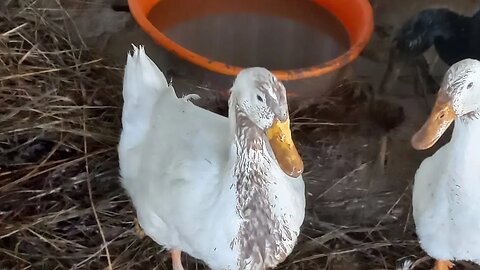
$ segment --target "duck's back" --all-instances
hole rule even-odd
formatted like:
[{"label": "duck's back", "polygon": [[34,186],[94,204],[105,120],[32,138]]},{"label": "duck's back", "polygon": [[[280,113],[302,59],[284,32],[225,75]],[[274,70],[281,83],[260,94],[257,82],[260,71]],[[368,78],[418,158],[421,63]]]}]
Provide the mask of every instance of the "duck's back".
[{"label": "duck's back", "polygon": [[[123,129],[119,145],[119,155],[122,183],[134,203],[140,223],[145,232],[157,242],[169,248],[181,249],[193,256],[201,258],[205,257],[203,249],[209,248],[212,243],[225,241],[222,235],[213,237],[209,231],[218,232],[216,226],[225,225],[221,220],[215,220],[220,224],[215,224],[213,219],[215,212],[220,210],[211,207],[226,207],[222,217],[233,219],[227,216],[234,202],[227,201],[229,197],[225,195],[223,184],[220,180],[224,174],[229,152],[228,143],[229,124],[226,118],[212,113],[194,105],[185,99],[178,99],[161,72],[141,49],[134,51],[133,56],[129,56],[125,70],[124,91],[124,106],[122,118]],[[224,228],[223,230],[233,230],[233,228]],[[223,200],[223,204],[217,203]]]},{"label": "duck's back", "polygon": [[443,34],[435,38],[435,47],[441,59],[450,66],[461,60],[469,58],[480,59],[480,10],[471,17],[464,16],[453,12],[450,12],[444,19],[447,23],[444,28],[440,28]]}]

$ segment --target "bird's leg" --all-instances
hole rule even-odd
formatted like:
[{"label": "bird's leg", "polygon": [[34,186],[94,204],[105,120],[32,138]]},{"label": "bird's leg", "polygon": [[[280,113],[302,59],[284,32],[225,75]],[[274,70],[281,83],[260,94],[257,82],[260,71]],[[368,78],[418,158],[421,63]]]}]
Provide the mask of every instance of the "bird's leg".
[{"label": "bird's leg", "polygon": [[379,87],[377,91],[379,95],[389,94],[390,90],[397,81],[400,74],[405,64],[404,62],[405,60],[400,58],[397,51],[393,47],[389,53],[387,68],[384,74]]},{"label": "bird's leg", "polygon": [[181,256],[181,251],[179,250],[172,250],[171,252],[172,266],[173,270],[184,270],[183,265],[182,267]]},{"label": "bird's leg", "polygon": [[[419,86],[422,90],[420,94],[421,94],[425,103],[428,112],[429,110],[430,112],[431,106],[429,103],[427,96],[427,89],[428,87],[424,77],[422,76],[422,72],[420,67],[419,66],[415,66],[418,76],[414,78],[416,78],[416,83],[418,80],[418,84]],[[417,92],[418,94],[418,91]]]},{"label": "bird's leg", "polygon": [[139,239],[143,239],[145,236],[145,234],[139,223],[137,218],[134,218],[134,222],[133,220],[134,225],[134,229],[135,233]]},{"label": "bird's leg", "polygon": [[427,91],[430,93],[435,94],[438,90],[439,86],[438,84],[431,74],[429,65],[427,61],[423,55],[419,55],[415,60],[415,63],[418,68],[418,74],[422,79],[426,92]]},{"label": "bird's leg", "polygon": [[453,263],[447,260],[436,260],[434,267],[432,270],[450,270],[454,265]]}]

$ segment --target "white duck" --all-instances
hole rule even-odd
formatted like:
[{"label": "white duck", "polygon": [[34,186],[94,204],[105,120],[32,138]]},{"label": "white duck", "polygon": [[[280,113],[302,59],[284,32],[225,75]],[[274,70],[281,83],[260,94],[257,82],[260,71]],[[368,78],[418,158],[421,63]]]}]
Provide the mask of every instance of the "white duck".
[{"label": "white duck", "polygon": [[480,114],[480,62],[476,60],[466,59],[451,66],[444,78],[433,109],[429,118],[423,126],[412,138],[412,146],[417,149],[427,149],[433,145],[455,119],[455,124],[451,141],[440,149],[432,156],[424,160],[416,173],[413,194],[413,213],[421,246],[430,256],[436,259],[434,270],[445,270],[453,267],[452,260],[466,260],[480,263],[480,122],[477,118]]},{"label": "white duck", "polygon": [[139,222],[145,233],[158,243],[171,250],[173,269],[178,270],[183,269],[180,258],[182,251],[202,260],[213,269],[262,269],[275,267],[290,254],[296,242],[304,216],[305,206],[304,183],[302,178],[303,164],[291,138],[285,87],[265,68],[248,68],[239,73],[232,87],[229,102],[229,119],[196,106],[188,101],[188,97],[178,98],[162,73],[145,53],[143,47],[134,48],[133,56],[129,54],[125,70],[123,95],[124,101],[122,121],[123,129],[118,149],[123,186],[130,196],[136,209]]}]

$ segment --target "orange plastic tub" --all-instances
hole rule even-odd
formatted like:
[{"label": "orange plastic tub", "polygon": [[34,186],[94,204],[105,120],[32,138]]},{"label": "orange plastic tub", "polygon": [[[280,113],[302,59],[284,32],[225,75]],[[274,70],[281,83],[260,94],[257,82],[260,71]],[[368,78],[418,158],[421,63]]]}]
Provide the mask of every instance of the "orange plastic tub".
[{"label": "orange plastic tub", "polygon": [[[331,85],[331,82],[326,83],[325,80],[316,80],[315,78],[323,77],[327,74],[331,75],[358,57],[360,53],[369,41],[373,28],[373,21],[372,8],[367,0],[309,0],[312,1],[336,17],[341,23],[347,32],[350,40],[350,47],[342,54],[331,60],[308,67],[284,70],[273,70],[272,72],[281,80],[291,82],[306,82],[303,84],[295,83],[294,88],[307,88],[318,87],[318,84],[326,84]],[[148,15],[152,8],[162,0],[128,0],[129,4],[130,10],[134,18],[145,32],[152,37],[155,42],[178,57],[190,63],[217,74],[231,76],[235,76],[243,67],[233,65],[213,60],[201,55],[182,46],[172,40],[163,33],[148,20]],[[208,14],[201,14],[200,9],[192,6],[178,11],[182,20],[189,20],[215,13],[238,12],[255,12],[256,4],[248,5],[223,4],[215,5],[216,2],[223,3],[227,0],[210,0],[208,1],[191,1],[192,5],[203,5],[209,3]],[[303,20],[301,14],[292,19]],[[233,0],[228,3],[235,3]],[[163,25],[165,28],[169,25]]]}]

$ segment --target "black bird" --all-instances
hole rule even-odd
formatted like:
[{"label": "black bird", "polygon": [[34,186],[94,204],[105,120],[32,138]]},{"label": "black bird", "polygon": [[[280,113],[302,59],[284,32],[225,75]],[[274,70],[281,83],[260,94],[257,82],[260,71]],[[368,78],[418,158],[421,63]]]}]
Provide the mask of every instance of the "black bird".
[{"label": "black bird", "polygon": [[405,23],[397,32],[394,36],[389,64],[385,75],[380,87],[380,93],[387,91],[398,75],[399,71],[398,64],[402,65],[410,61],[416,66],[424,86],[431,92],[436,92],[438,85],[428,71],[428,65],[422,54],[433,46],[441,60],[450,66],[457,62],[466,58],[480,59],[480,11],[478,11],[471,17],[462,15],[446,8],[424,9]]},{"label": "black bird", "polygon": [[444,62],[450,66],[457,62],[466,58],[480,59],[480,11],[478,11],[471,17],[461,15],[445,8],[427,9],[420,12],[414,17],[404,24],[397,33],[393,41],[394,47],[401,53],[408,55],[415,56],[419,55],[427,50],[433,45],[439,56]]}]

